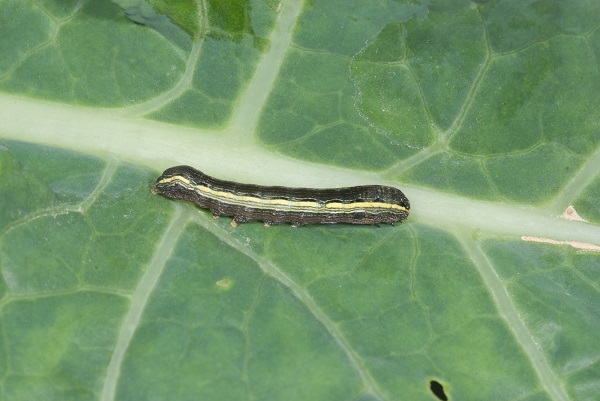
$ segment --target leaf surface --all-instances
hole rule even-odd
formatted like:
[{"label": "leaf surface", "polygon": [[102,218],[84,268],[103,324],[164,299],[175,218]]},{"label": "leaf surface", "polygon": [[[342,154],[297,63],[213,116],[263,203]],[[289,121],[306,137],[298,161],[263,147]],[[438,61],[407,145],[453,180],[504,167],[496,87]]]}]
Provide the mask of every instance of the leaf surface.
[{"label": "leaf surface", "polygon": [[[593,1],[381,1],[377,2],[244,0],[217,2],[0,0],[0,276],[0,400],[444,400],[595,400],[600,392],[600,218],[600,5]],[[213,219],[209,211],[151,194],[150,188],[163,169],[186,163],[219,178],[257,184],[314,187],[384,184],[400,187],[412,202],[409,219],[397,226],[262,226],[259,222],[230,227],[230,218]]]}]

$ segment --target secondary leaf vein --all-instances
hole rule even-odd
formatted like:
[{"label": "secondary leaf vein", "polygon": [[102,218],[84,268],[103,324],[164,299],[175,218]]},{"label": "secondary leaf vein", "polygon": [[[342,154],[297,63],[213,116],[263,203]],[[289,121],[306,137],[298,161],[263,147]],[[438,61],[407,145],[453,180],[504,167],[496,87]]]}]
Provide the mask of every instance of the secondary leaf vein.
[{"label": "secondary leaf vein", "polygon": [[184,230],[188,216],[181,211],[181,207],[177,207],[175,216],[171,220],[156,248],[146,271],[139,283],[132,296],[129,310],[123,320],[108,367],[100,398],[101,401],[111,401],[115,399],[116,390],[124,358],[135,331],[139,325],[141,318],[148,301],[181,234]]},{"label": "secondary leaf vein", "polygon": [[519,344],[529,359],[535,372],[539,379],[542,386],[552,400],[559,401],[568,401],[569,398],[564,390],[546,358],[537,345],[525,324],[522,320],[519,313],[510,296],[504,284],[495,271],[494,267],[480,247],[473,241],[467,233],[457,234],[459,241],[473,261],[492,296],[494,300],[499,313],[507,323],[507,325],[512,331],[518,344]]}]

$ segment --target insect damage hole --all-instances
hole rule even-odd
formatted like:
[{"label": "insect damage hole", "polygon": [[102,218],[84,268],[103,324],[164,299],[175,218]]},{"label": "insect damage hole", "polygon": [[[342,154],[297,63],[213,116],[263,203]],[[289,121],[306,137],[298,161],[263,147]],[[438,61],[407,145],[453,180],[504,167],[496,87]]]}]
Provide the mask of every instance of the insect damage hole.
[{"label": "insect damage hole", "polygon": [[430,389],[432,392],[439,400],[444,401],[448,401],[448,398],[444,391],[444,389],[443,385],[439,382],[435,380],[431,380],[430,383]]}]

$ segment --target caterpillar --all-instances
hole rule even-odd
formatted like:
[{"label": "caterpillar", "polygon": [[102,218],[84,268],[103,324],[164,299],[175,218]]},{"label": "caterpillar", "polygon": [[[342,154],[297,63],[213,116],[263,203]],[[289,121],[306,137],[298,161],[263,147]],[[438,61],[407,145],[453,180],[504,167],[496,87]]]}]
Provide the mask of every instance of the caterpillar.
[{"label": "caterpillar", "polygon": [[200,207],[210,209],[214,217],[225,216],[233,216],[232,225],[253,221],[261,221],[267,226],[272,224],[289,223],[293,226],[300,226],[310,224],[331,224],[336,223],[365,224],[396,223],[408,218],[410,207],[409,201],[399,189],[387,186],[373,185],[325,189],[307,188],[294,188],[278,186],[264,186],[249,184],[242,184],[213,178],[190,166],[177,166],[166,169],[157,180],[150,192],[170,198],[192,202]]}]

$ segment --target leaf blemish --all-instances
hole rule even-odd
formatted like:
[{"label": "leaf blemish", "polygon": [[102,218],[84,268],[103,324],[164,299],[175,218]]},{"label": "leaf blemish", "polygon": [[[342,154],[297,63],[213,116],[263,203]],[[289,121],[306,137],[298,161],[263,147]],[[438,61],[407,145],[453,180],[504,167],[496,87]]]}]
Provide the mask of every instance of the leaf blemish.
[{"label": "leaf blemish", "polygon": [[233,285],[234,281],[230,278],[226,277],[217,281],[216,284],[217,288],[224,291],[228,291]]},{"label": "leaf blemish", "polygon": [[532,242],[545,243],[555,245],[568,245],[579,250],[590,252],[600,252],[600,246],[594,245],[595,244],[586,243],[575,241],[563,241],[555,240],[547,238],[534,237],[530,236],[522,236],[520,240]]},{"label": "leaf blemish", "polygon": [[448,401],[448,398],[444,391],[444,388],[442,384],[436,380],[431,380],[430,383],[430,389],[432,392],[439,400],[444,401]]}]

